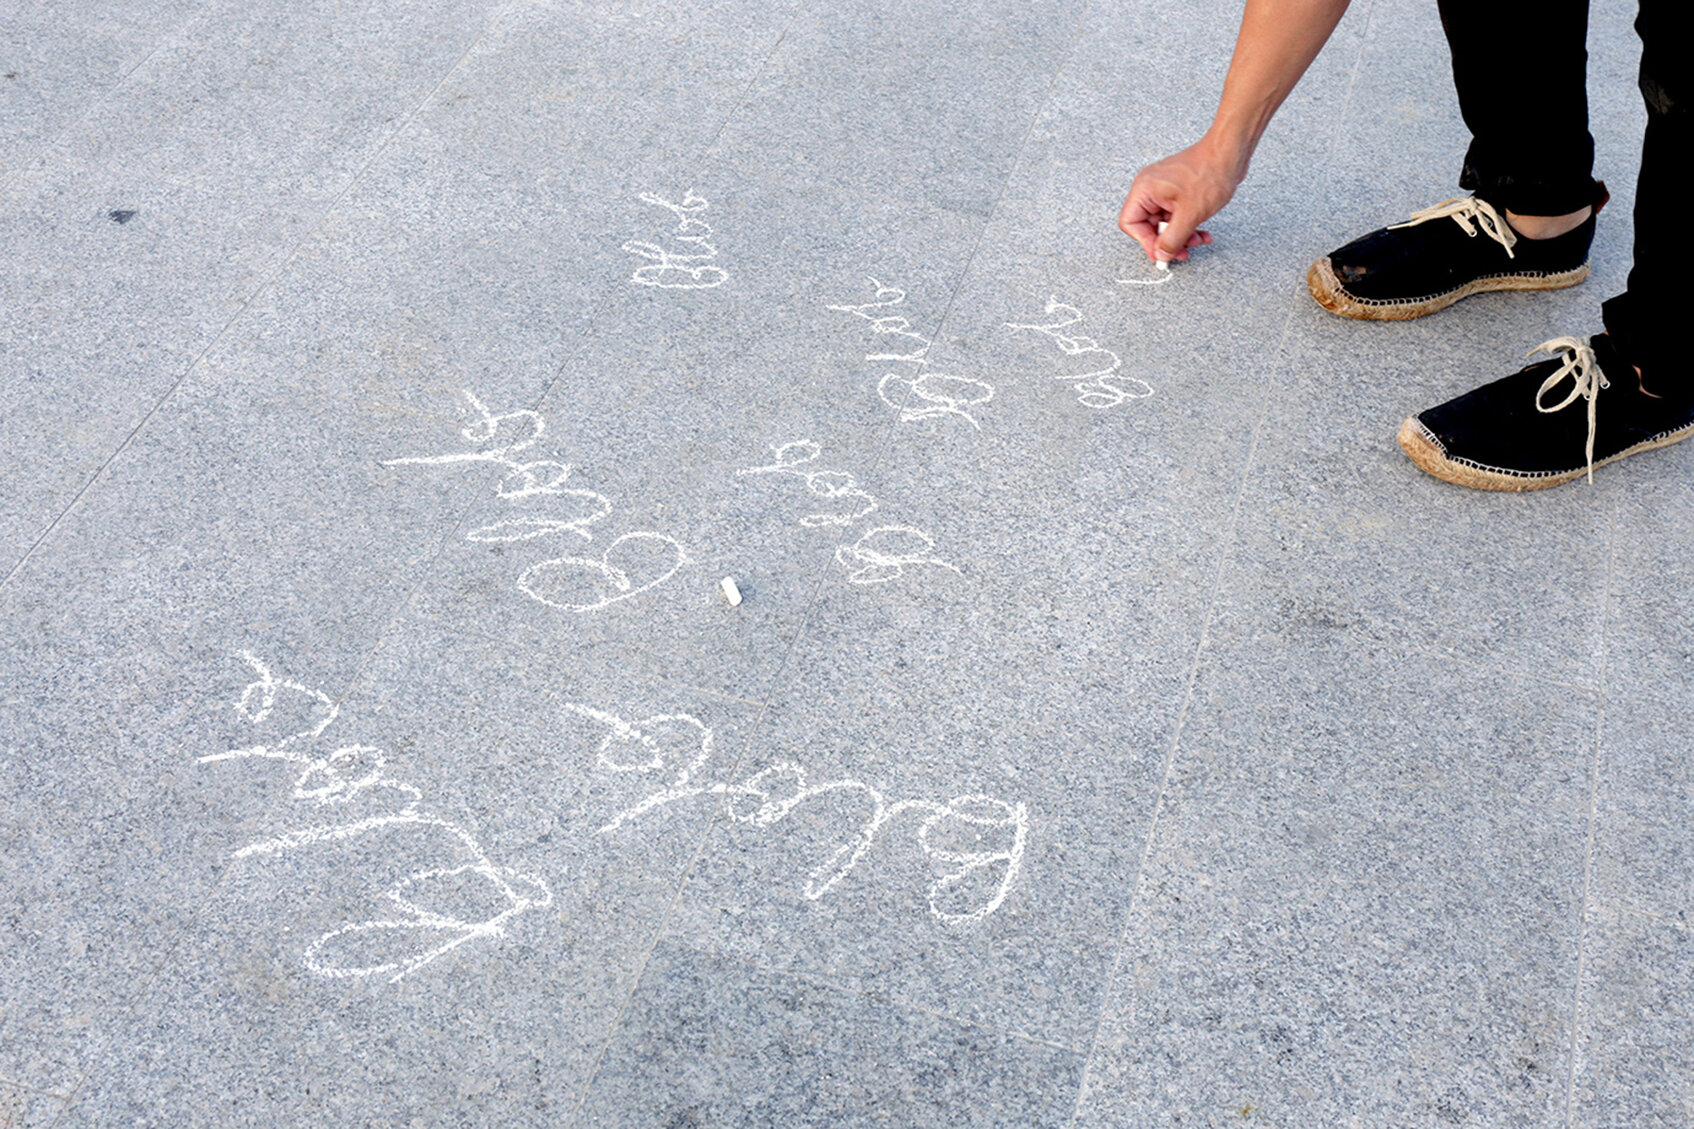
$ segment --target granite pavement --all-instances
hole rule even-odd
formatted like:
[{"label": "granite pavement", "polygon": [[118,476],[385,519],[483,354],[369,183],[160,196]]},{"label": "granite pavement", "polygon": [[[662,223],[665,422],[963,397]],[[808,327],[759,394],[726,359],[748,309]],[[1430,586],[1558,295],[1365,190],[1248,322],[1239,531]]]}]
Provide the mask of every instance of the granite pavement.
[{"label": "granite pavement", "polygon": [[0,0],[0,1126],[1156,1127],[1685,1127],[1694,1123],[1694,623],[1694,445],[1664,450],[1534,496],[1474,495],[1418,473],[1392,440],[1401,418],[1512,368],[1540,340],[1598,330],[1597,302],[1625,284],[1642,112],[1628,6],[1595,6],[1590,36],[1592,125],[1611,192],[1588,284],[1561,293],[1488,295],[1416,324],[1344,322],[1304,294],[1305,264],[1350,237],[1450,195],[1465,142],[1434,4],[1359,0],[1272,127],[1212,246],[1161,277],[1114,225],[1133,171],[1204,130],[1229,58],[1240,3],[1058,0],[804,4],[791,0],[98,0],[53,6]]}]

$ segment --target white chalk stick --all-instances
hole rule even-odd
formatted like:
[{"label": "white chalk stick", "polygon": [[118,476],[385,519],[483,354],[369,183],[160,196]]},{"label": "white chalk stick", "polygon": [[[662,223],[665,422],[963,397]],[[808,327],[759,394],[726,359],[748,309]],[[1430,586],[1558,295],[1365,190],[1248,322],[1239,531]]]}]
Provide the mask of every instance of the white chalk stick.
[{"label": "white chalk stick", "polygon": [[742,596],[733,578],[725,576],[720,583],[720,589],[730,606],[738,606],[742,601]]},{"label": "white chalk stick", "polygon": [[[1169,263],[1165,261],[1160,261],[1156,263],[1157,270],[1169,272]],[[1158,225],[1157,232],[1162,235],[1168,226],[1168,222],[1162,220]]]}]

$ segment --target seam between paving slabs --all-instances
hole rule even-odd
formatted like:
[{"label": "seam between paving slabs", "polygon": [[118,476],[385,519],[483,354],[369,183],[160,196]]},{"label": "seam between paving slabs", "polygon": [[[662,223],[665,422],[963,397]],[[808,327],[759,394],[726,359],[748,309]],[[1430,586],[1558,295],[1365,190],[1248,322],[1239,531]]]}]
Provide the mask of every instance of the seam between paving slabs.
[{"label": "seam between paving slabs", "polygon": [[[639,985],[640,975],[667,926],[675,904],[674,900],[659,923],[653,943],[642,957],[631,990],[622,1003],[588,1077],[582,1084],[572,1116],[573,1122],[580,1110],[607,1048],[615,1038],[634,991]],[[381,647],[382,642],[394,630],[419,591],[430,578],[435,566],[452,540],[449,536],[418,582],[397,604],[394,612],[380,630],[376,640],[349,684],[347,694],[356,687],[370,660]],[[697,159],[696,164],[700,164],[734,116],[744,105],[751,91],[768,68],[770,61],[786,39],[792,24],[792,15],[778,35],[764,59]],[[560,363],[529,406],[531,410],[540,410],[583,350],[587,348],[590,335],[585,333],[580,343]],[[607,285],[588,316],[589,326],[594,325],[626,284],[621,274]],[[762,722],[768,702],[718,694],[759,708],[749,735],[749,744]],[[807,615],[803,611],[795,638],[790,640],[772,676],[773,680],[779,677],[804,627]],[[709,822],[678,885],[678,895],[685,885],[694,863],[703,847],[713,825]],[[827,573],[827,559],[819,575],[819,580],[806,604],[807,611],[815,604]],[[466,637],[489,637],[460,625],[444,625],[451,633]],[[454,529],[463,528],[478,502],[476,497],[471,497]],[[743,757],[738,756],[735,763],[739,766]]]},{"label": "seam between paving slabs", "polygon": [[0,1086],[24,1093],[45,1097],[63,1102],[68,1100],[68,1093],[47,1089],[35,1085],[4,1077],[0,1077]]},{"label": "seam between paving slabs", "polygon": [[[1182,700],[1134,876],[1129,899],[1090,1045],[1068,1125],[1075,1129],[1087,1099],[1103,1032],[1129,947],[1144,880],[1180,748],[1182,732],[1191,708],[1195,683],[1205,655],[1225,577],[1238,544],[1239,521],[1259,445],[1287,355],[1288,340],[1301,308],[1297,294],[1290,303],[1276,350],[1276,360],[1266,380],[1259,414],[1242,468],[1240,485],[1220,547],[1216,573],[1186,682]],[[1338,113],[1334,115],[1329,151],[1321,168],[1332,169],[1340,143],[1341,125],[1347,118],[1369,43],[1370,18],[1375,5],[1365,5],[1364,22],[1345,97]]]},{"label": "seam between paving slabs", "polygon": [[[275,282],[295,260],[303,243],[314,235],[397,137],[404,132],[507,12],[523,0],[515,0],[496,9],[453,63],[388,136],[382,140],[321,213],[317,223],[297,241],[286,257],[254,290],[174,382],[169,390],[153,405],[48,527],[0,583],[1,590],[16,576],[47,537],[73,509],[202,362],[205,357],[243,316],[254,300]],[[118,1020],[127,1022],[150,993],[189,929],[203,913],[228,872],[228,867],[216,877],[199,904],[175,932],[128,1002],[118,1013]],[[55,1127],[63,1123],[78,1099],[90,1074],[87,1070],[80,1072],[65,1101],[65,1106],[50,1124]],[[338,706],[352,692],[372,652],[368,652],[337,698]],[[469,504],[454,529],[462,527],[470,511]],[[436,559],[450,542],[450,534],[444,538]],[[383,633],[378,631],[378,645]]]},{"label": "seam between paving slabs", "polygon": [[[1077,42],[1087,24],[1086,13],[1076,16],[1076,25],[1054,68],[1041,104],[1031,115],[1015,154],[986,217],[979,223],[977,235],[958,273],[957,280],[936,322],[936,329],[931,341],[943,342],[949,319],[981,250],[983,240],[997,217],[1007,189],[1022,167],[1031,137],[1047,115],[1056,89],[1075,51]],[[916,392],[917,381],[908,385],[907,394],[885,428],[884,441],[873,455],[872,472],[880,469],[894,446],[899,421]]]},{"label": "seam between paving slabs", "polygon": [[[169,943],[162,948],[159,957],[145,975],[127,1003],[118,1008],[114,1026],[128,1022],[150,995],[165,967],[169,964],[191,929],[197,924],[208,908],[233,866],[227,864],[213,879],[202,898],[171,936]],[[86,1068],[78,1073],[75,1081],[61,1097],[66,1106],[50,1124],[51,1129],[58,1129],[79,1099],[92,1072]],[[334,701],[338,709],[355,688],[356,677],[349,677]],[[288,801],[278,798],[272,812],[280,810]]]},{"label": "seam between paving slabs", "polygon": [[295,241],[273,269],[253,288],[166,390],[142,416],[89,477],[60,512],[51,519],[0,582],[2,591],[14,580],[41,547],[124,452],[237,323],[243,320],[253,303],[292,267],[305,243],[317,235],[354,187],[358,185],[384,152],[402,135],[506,14],[525,0],[510,0],[493,11],[487,21],[424,96],[369,153],[366,158],[319,213],[316,222]]},{"label": "seam between paving slabs", "polygon": [[0,179],[0,196],[8,195],[23,177],[45,162],[49,154],[59,147],[63,140],[111,100],[115,94],[129,84],[132,78],[145,67],[164,46],[185,38],[192,27],[207,20],[215,0],[205,0],[200,9],[169,31],[159,34],[134,63],[88,103],[86,107],[54,135],[37,143],[35,153],[22,161]]},{"label": "seam between paving slabs", "polygon": [[[129,1003],[120,1009],[120,1021],[128,1021],[144,1002],[190,931],[201,919],[234,866],[226,859],[224,868],[216,875],[198,904],[172,936],[161,956]],[[378,650],[396,616],[390,616],[379,629],[372,647],[368,649],[333,700],[338,712],[357,688],[370,660]],[[60,1095],[66,1107],[50,1125],[56,1129],[78,1099],[90,1073],[86,1070],[81,1072],[67,1094]],[[454,540],[453,535],[467,523],[469,509],[443,537],[434,559],[438,560]],[[267,815],[277,815],[294,801],[291,796],[278,796]],[[416,585],[397,601],[403,606],[417,590]]]},{"label": "seam between paving slabs", "polygon": [[[607,1027],[606,1036],[580,1086],[565,1126],[576,1125],[608,1051],[616,1039],[653,955],[666,934],[678,904],[727,801],[720,798],[677,880],[670,902],[660,916],[650,942],[635,963],[629,987]],[[704,166],[723,132],[739,113],[785,43],[797,17],[792,10],[756,70],[693,163],[696,170]],[[828,574],[828,558],[821,562],[817,580],[801,612],[792,637],[787,642],[771,676],[771,685],[777,685],[802,635]],[[768,700],[755,702],[757,710],[741,752],[735,757],[734,766],[737,771],[761,729],[769,707]],[[548,383],[541,396],[543,402],[563,377],[577,354],[588,345],[587,336]],[[590,320],[593,324],[625,283],[621,277],[609,287]]]},{"label": "seam between paving slabs", "polygon": [[[609,1049],[616,1040],[655,951],[664,940],[703,853],[726,808],[728,799],[719,799],[680,878],[650,946],[642,956],[624,1000],[581,1091],[567,1127],[576,1126]],[[1007,187],[1020,165],[1030,137],[1048,109],[1055,88],[1073,51],[1085,22],[1081,17],[1054,71],[1045,97],[1031,118],[989,213],[982,221],[969,255],[961,266],[951,294],[937,322],[937,341],[980,249],[981,242],[994,218]],[[821,556],[817,579],[770,679],[770,690],[752,723],[734,767],[737,773],[761,733],[770,703],[782,689],[782,679],[807,628],[828,577],[835,549],[845,543],[846,531],[837,543]],[[787,38],[792,18],[733,110],[726,117],[701,157],[703,165],[709,158],[711,149],[737,113]],[[873,448],[869,470],[873,474],[886,462],[899,422],[899,411],[890,415],[880,444]]]},{"label": "seam between paving slabs", "polygon": [[1211,594],[1183,690],[1182,702],[1165,759],[1145,838],[1139,856],[1118,945],[1107,981],[1070,1125],[1074,1126],[1082,1108],[1103,1029],[1130,940],[1147,865],[1151,857],[1179,751],[1182,733],[1192,705],[1194,686],[1204,661],[1220,594],[1237,545],[1239,519],[1263,428],[1268,417],[1272,396],[1281,372],[1287,341],[1297,314],[1291,309],[1277,346],[1278,360],[1268,378],[1257,423],[1244,460],[1242,479],[1221,544]]},{"label": "seam between paving slabs", "polygon": [[1615,578],[1618,502],[1614,493],[1608,530],[1607,572],[1599,618],[1601,632],[1598,677],[1599,697],[1597,702],[1587,808],[1587,828],[1581,898],[1576,916],[1577,957],[1572,995],[1564,1120],[1567,1129],[1574,1125],[1576,1105],[1575,1099],[1583,1021],[1584,976],[1586,969],[1595,849],[1597,836],[1598,793],[1603,754],[1604,715],[1606,700],[1606,669],[1609,658],[1607,628]]},{"label": "seam between paving slabs", "polygon": [[1576,691],[1585,694],[1598,694],[1602,691],[1598,680],[1592,683],[1576,682],[1544,676],[1531,670],[1521,670],[1509,667],[1492,665],[1461,657],[1433,647],[1415,645],[1402,641],[1400,645],[1403,653],[1408,656],[1421,656],[1438,663],[1456,665],[1497,676]]},{"label": "seam between paving slabs", "polygon": [[[382,649],[384,643],[398,627],[417,594],[434,576],[437,566],[450,547],[460,539],[455,535],[466,526],[482,496],[468,488],[465,505],[452,525],[448,527],[431,559],[420,570],[418,581],[394,601],[392,611],[382,617],[370,646],[364,650],[357,664],[334,699],[337,708],[341,707],[359,686],[372,660]],[[124,1014],[132,1012],[151,990],[153,984],[189,929],[198,921],[223,881],[224,875],[220,874],[208,890],[206,896],[174,937],[157,969],[149,976],[144,987]],[[370,401],[292,383],[288,386],[311,399],[357,403],[379,410],[444,419],[449,418],[435,413],[418,412],[379,401]],[[499,10],[480,34],[402,124],[402,129],[423,109],[499,20],[514,5],[508,5]],[[584,346],[580,346],[559,367],[552,379],[546,383],[529,406],[531,410],[539,410],[554,386]],[[621,286],[622,278],[609,285],[601,300],[595,304],[590,320],[596,319]],[[500,642],[494,637],[463,626],[441,624],[451,634],[469,638],[484,638]],[[278,798],[271,814],[286,808],[291,800]],[[72,1089],[71,1102],[86,1078],[85,1073]],[[360,177],[380,153],[380,148],[360,171]],[[341,198],[339,194],[325,214],[326,218]],[[255,292],[255,296],[273,280],[273,276]],[[188,371],[197,368],[202,358],[197,358]]]}]

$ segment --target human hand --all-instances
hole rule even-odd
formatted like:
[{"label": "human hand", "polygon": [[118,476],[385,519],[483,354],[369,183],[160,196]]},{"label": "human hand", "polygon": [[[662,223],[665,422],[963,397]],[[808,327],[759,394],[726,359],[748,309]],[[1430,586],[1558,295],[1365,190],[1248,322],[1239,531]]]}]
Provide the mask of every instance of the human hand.
[{"label": "human hand", "polygon": [[[1119,228],[1139,242],[1151,260],[1158,261],[1187,261],[1190,248],[1212,243],[1212,234],[1197,227],[1225,206],[1245,175],[1245,161],[1220,153],[1203,142],[1145,167],[1137,173],[1120,213]],[[1163,234],[1159,232],[1160,223],[1167,225]]]}]

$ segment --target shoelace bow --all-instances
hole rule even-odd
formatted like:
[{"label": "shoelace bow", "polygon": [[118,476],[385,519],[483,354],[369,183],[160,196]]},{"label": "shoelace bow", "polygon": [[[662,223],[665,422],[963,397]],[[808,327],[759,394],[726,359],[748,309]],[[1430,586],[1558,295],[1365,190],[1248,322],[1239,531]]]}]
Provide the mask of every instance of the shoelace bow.
[{"label": "shoelace bow", "polygon": [[[1593,456],[1596,428],[1596,403],[1599,390],[1610,387],[1610,382],[1599,365],[1594,352],[1587,340],[1566,336],[1548,340],[1526,354],[1531,357],[1540,352],[1552,353],[1563,349],[1566,354],[1560,367],[1546,378],[1536,394],[1537,411],[1549,414],[1564,409],[1580,397],[1586,399],[1588,425],[1586,451],[1588,482],[1592,482]],[[1572,378],[1573,387],[1563,400],[1551,407],[1543,405],[1543,397],[1567,376]]]},{"label": "shoelace bow", "polygon": [[1487,202],[1473,196],[1451,199],[1413,213],[1408,221],[1390,226],[1391,229],[1403,228],[1446,217],[1454,219],[1469,237],[1474,238],[1479,229],[1504,248],[1509,258],[1515,258],[1513,247],[1518,237],[1501,215]]}]

